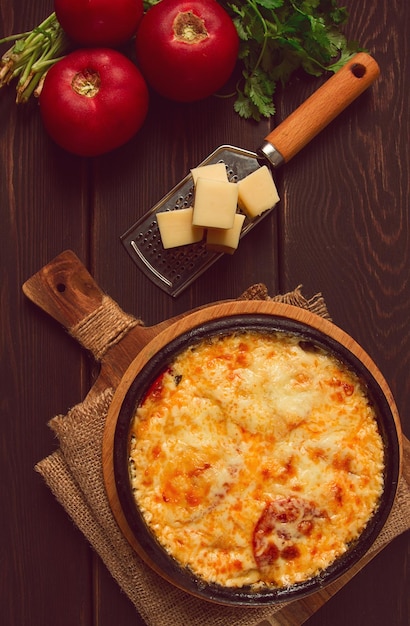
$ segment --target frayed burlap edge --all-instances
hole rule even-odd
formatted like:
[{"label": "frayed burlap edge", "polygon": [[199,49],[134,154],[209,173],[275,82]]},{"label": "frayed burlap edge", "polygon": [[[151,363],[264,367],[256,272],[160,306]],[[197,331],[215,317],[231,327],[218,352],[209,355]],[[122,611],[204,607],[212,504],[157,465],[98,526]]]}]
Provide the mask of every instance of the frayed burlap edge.
[{"label": "frayed burlap edge", "polygon": [[237,299],[242,300],[269,300],[299,307],[300,308],[305,309],[330,321],[331,319],[324,299],[321,293],[318,293],[309,299],[306,299],[301,292],[302,285],[300,285],[290,292],[270,297],[266,285],[262,283],[258,283],[251,286]]}]

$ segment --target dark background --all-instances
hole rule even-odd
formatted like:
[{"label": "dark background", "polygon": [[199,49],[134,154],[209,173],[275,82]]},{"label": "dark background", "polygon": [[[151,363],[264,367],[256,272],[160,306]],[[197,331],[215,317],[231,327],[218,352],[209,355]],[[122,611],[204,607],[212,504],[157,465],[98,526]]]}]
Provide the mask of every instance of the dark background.
[{"label": "dark background", "polygon": [[[238,296],[252,283],[265,282],[271,294],[288,291],[301,283],[306,297],[322,291],[334,322],[354,337],[380,366],[396,398],[405,434],[410,437],[410,335],[409,122],[408,95],[410,90],[409,3],[397,0],[347,0],[350,17],[346,33],[373,53],[381,67],[381,79],[277,175],[281,201],[277,211],[244,239],[234,256],[222,260],[175,300],[150,283],[132,263],[118,237],[216,147],[226,142],[255,151],[273,122],[242,121],[233,111],[233,101],[213,98],[190,106],[173,104],[153,96],[146,124],[137,136],[116,152],[94,159],[82,159],[64,152],[49,139],[42,126],[37,103],[16,106],[13,86],[0,91],[1,348],[0,499],[1,506],[0,599],[1,622],[8,626],[75,626],[141,625],[143,621],[32,467],[55,448],[56,443],[46,421],[81,401],[92,384],[95,368],[83,351],[57,324],[24,297],[20,288],[24,281],[67,247],[75,251],[100,285],[126,311],[142,318],[148,326],[204,303]],[[396,539],[306,623],[310,626],[408,625],[410,621],[409,533]],[[0,36],[31,29],[53,10],[51,1],[0,0]],[[276,94],[277,124],[318,87],[322,79],[295,78],[286,90]]]}]

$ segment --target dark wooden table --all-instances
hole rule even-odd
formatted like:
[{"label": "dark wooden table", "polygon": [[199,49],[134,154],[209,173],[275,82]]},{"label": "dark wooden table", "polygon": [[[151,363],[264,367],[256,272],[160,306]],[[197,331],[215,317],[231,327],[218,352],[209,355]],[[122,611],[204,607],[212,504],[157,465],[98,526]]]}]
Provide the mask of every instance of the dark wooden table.
[{"label": "dark wooden table", "polygon": [[[282,200],[276,212],[249,234],[233,257],[224,258],[175,300],[158,289],[134,266],[118,237],[196,164],[223,142],[255,150],[270,128],[266,120],[258,124],[240,119],[233,111],[232,100],[211,99],[189,106],[172,104],[153,96],[148,118],[139,135],[114,153],[88,160],[64,153],[44,133],[37,104],[15,106],[13,87],[0,92],[1,330],[1,482],[0,622],[8,626],[68,626],[143,625],[143,621],[32,467],[56,447],[56,441],[46,424],[49,419],[81,401],[92,384],[95,368],[83,350],[49,317],[25,298],[20,287],[24,281],[67,247],[81,258],[99,285],[117,301],[124,310],[142,318],[149,325],[208,302],[236,297],[252,283],[265,282],[271,294],[288,291],[301,283],[306,297],[322,291],[334,322],[354,336],[380,366],[396,398],[405,434],[410,437],[410,335],[409,118],[408,95],[410,91],[409,4],[399,0],[346,0],[351,15],[346,32],[373,53],[381,67],[381,79],[276,176]],[[396,539],[306,623],[310,626],[408,625],[410,621],[410,538],[408,533]],[[0,33],[5,35],[31,28],[52,11],[52,1],[0,0]],[[321,79],[296,79],[275,98],[278,123],[319,86]]]}]

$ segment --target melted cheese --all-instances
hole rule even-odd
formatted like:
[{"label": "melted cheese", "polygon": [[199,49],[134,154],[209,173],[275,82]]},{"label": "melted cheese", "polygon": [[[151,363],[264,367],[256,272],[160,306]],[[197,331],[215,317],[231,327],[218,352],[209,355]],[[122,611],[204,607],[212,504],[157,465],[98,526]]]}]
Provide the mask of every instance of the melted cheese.
[{"label": "melted cheese", "polygon": [[383,487],[383,445],[372,408],[358,379],[333,357],[318,350],[308,350],[295,338],[280,333],[269,335],[248,332],[208,340],[180,354],[136,412],[133,423],[130,451],[130,468],[135,497],[147,523],[167,551],[204,580],[234,587],[267,585],[281,587],[303,581],[317,574],[341,555],[360,534],[376,509]]}]

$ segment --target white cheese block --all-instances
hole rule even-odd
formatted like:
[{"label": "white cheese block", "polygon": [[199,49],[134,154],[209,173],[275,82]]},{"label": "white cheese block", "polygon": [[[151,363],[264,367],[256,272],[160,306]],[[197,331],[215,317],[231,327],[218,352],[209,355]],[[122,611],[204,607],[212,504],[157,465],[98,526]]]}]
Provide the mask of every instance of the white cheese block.
[{"label": "white cheese block", "polygon": [[203,166],[199,166],[191,169],[191,173],[193,177],[194,183],[196,186],[197,179],[200,177],[219,180],[224,181],[228,181],[225,163],[216,163]]},{"label": "white cheese block", "polygon": [[280,199],[273,179],[268,167],[264,165],[253,172],[238,182],[238,202],[239,206],[246,214],[251,219],[253,219],[267,210],[273,207]]},{"label": "white cheese block", "polygon": [[195,226],[199,226],[207,228],[216,228],[229,229],[233,227],[237,207],[238,197],[238,187],[237,183],[231,183],[227,181],[216,180],[199,177],[196,184],[194,204],[193,223]]},{"label": "white cheese block", "polygon": [[193,208],[189,208],[179,209],[171,211],[159,212],[156,216],[163,246],[166,249],[194,243],[200,241],[203,237],[204,232],[203,228],[197,227],[192,224]]},{"label": "white cheese block", "polygon": [[238,247],[241,231],[245,217],[243,214],[235,213],[234,226],[230,229],[208,229],[206,243],[208,249],[218,252],[233,254]]}]

